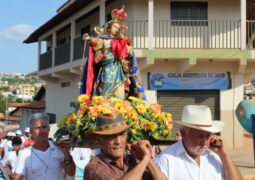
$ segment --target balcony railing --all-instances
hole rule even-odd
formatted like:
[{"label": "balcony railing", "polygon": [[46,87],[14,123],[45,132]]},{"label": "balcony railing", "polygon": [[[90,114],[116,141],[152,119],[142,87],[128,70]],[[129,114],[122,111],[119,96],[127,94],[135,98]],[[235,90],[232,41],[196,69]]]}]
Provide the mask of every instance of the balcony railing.
[{"label": "balcony railing", "polygon": [[[241,23],[239,20],[231,21],[224,21],[208,20],[204,21],[198,20],[184,20],[180,21],[174,20],[158,20],[154,22],[154,35],[153,39],[155,48],[176,49],[180,48],[195,49],[241,49]],[[126,24],[128,26],[127,35],[131,39],[133,47],[137,49],[144,49],[148,48],[148,21],[127,21]],[[70,42],[69,42],[55,48],[55,65],[58,65],[70,62]],[[247,28],[246,35],[247,49],[255,49],[255,21],[247,21],[246,30]],[[74,48],[73,59],[76,60],[83,58],[84,42],[81,37],[77,37],[74,41]],[[52,51],[48,51],[40,56],[39,70],[43,70],[52,67]],[[96,35],[91,32],[89,34],[94,37]],[[86,54],[88,51],[88,44],[86,47]]]},{"label": "balcony railing", "polygon": [[45,53],[40,55],[39,66],[39,70],[42,70],[50,68],[52,65],[52,51],[48,51]]},{"label": "balcony railing", "polygon": [[[240,48],[240,20],[233,21],[199,20],[158,20],[154,22],[154,48],[190,48],[194,49],[199,48],[199,49],[203,48],[208,49],[212,48],[219,49],[236,49]],[[134,48],[148,48],[148,21],[129,21],[125,24],[129,27],[127,32],[127,36],[131,37],[132,42]]]},{"label": "balcony railing", "polygon": [[247,49],[254,49],[255,47],[255,21],[247,21],[247,27],[246,25],[247,31],[246,39],[247,45]]},{"label": "balcony railing", "polygon": [[[83,58],[84,47],[84,43],[85,41],[81,39],[83,38],[79,37],[75,39],[74,40],[74,60],[77,60]],[[87,52],[88,52],[89,48],[89,44],[87,41],[86,50],[85,52]],[[87,53],[86,53],[85,56],[86,58],[87,54]]]},{"label": "balcony railing", "polygon": [[70,62],[70,42],[66,43],[65,43],[55,48],[55,65],[60,65],[65,63]]}]

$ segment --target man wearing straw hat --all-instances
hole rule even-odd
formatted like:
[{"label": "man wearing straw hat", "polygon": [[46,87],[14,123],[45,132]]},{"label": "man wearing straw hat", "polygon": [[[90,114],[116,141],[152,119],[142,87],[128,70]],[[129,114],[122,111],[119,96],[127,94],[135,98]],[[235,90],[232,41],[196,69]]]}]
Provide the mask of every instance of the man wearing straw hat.
[{"label": "man wearing straw hat", "polygon": [[[85,169],[84,176],[84,180],[95,180],[124,179],[158,179],[162,180],[166,179],[166,178],[156,165],[151,158],[150,149],[150,143],[145,140],[133,143],[130,147],[130,151],[132,155],[127,155],[125,151],[127,136],[127,131],[129,127],[126,123],[121,114],[117,113],[103,115],[99,115],[96,119],[96,131],[92,132],[92,133],[96,138],[101,151],[99,155],[92,159]],[[136,161],[138,158],[139,162]]]},{"label": "man wearing straw hat", "polygon": [[212,136],[212,133],[219,133],[223,129],[224,123],[221,121],[216,121],[212,120],[210,108],[204,105],[199,106],[197,105],[186,105],[183,110],[181,121],[174,123],[181,125],[180,130],[182,140],[176,143],[165,150],[160,155],[156,160],[156,163],[161,170],[169,179],[202,180],[220,180],[224,179],[229,180],[241,180],[242,178],[240,172],[233,162],[222,138],[216,135]]}]

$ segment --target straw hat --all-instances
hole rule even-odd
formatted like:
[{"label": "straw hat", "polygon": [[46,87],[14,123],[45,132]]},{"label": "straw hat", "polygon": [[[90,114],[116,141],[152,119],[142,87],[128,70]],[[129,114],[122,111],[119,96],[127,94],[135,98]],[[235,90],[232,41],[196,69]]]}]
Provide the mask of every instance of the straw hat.
[{"label": "straw hat", "polygon": [[112,114],[108,114],[100,115],[96,117],[96,130],[92,132],[86,132],[87,135],[92,134],[109,135],[117,134],[124,131],[128,129],[131,125],[127,125],[125,120],[120,113],[114,113]]},{"label": "straw hat", "polygon": [[17,130],[16,133],[16,135],[22,135],[22,134],[21,130]]},{"label": "straw hat", "polygon": [[9,132],[8,131],[7,136],[11,136],[15,137],[17,135],[13,132]]},{"label": "straw hat", "polygon": [[30,133],[30,128],[28,127],[26,127],[24,131],[24,132],[29,133]]},{"label": "straw hat", "polygon": [[176,121],[173,123],[177,124],[195,129],[201,130],[213,133],[217,133],[221,131],[222,130],[224,126],[224,122],[217,120],[212,120],[212,118],[211,111],[209,107],[204,105],[185,105],[183,111],[182,116],[182,120],[180,121]]}]

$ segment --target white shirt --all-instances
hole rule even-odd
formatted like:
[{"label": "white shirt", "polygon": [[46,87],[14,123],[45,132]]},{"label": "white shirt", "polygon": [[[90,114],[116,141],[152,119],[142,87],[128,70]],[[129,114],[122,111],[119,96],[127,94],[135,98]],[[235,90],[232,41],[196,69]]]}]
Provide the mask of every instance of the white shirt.
[{"label": "white shirt", "polygon": [[77,167],[84,169],[86,165],[87,165],[90,160],[91,156],[91,149],[89,148],[79,148],[75,147],[74,149],[70,151],[70,153],[72,156],[76,166]]},{"label": "white shirt", "polygon": [[7,153],[4,155],[4,157],[1,162],[3,166],[3,167],[8,169],[11,168],[10,170],[14,173],[14,171],[16,164],[17,160],[17,156],[16,151],[12,151]]},{"label": "white shirt", "polygon": [[188,155],[183,145],[182,140],[172,145],[162,152],[156,160],[157,165],[166,176],[167,176],[169,180],[224,180],[224,175],[222,162],[217,154],[210,150],[207,150],[204,154],[200,156],[200,166]]},{"label": "white shirt", "polygon": [[26,136],[21,136],[22,144],[28,139]]},{"label": "white shirt", "polygon": [[24,149],[19,152],[18,159],[15,169],[15,173],[20,174],[24,176],[26,180],[62,180],[64,176],[64,170],[61,163],[64,159],[64,154],[52,143],[54,142],[49,141],[50,147],[45,151],[36,150],[31,146]]},{"label": "white shirt", "polygon": [[5,152],[9,152],[13,150],[12,143],[12,141],[11,140],[7,140],[5,144],[2,146],[4,146],[4,150]]}]

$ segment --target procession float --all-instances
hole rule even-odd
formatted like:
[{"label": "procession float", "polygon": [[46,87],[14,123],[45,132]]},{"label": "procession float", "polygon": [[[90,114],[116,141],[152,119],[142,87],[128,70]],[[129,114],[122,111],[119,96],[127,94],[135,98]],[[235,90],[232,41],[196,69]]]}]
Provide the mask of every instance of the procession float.
[{"label": "procession float", "polygon": [[128,143],[142,139],[157,140],[171,139],[172,121],[172,115],[168,112],[161,112],[161,105],[156,103],[149,104],[146,99],[138,65],[129,39],[124,33],[129,29],[123,22],[129,18],[123,7],[120,9],[114,9],[111,14],[113,19],[106,23],[104,28],[95,27],[94,30],[97,35],[96,37],[90,37],[87,33],[82,36],[89,46],[86,63],[83,69],[80,85],[80,94],[75,102],[72,102],[73,112],[67,114],[60,120],[59,127],[55,135],[56,140],[60,140],[64,137],[77,144],[93,144],[92,138],[87,136],[85,132],[90,132],[95,130],[95,117],[99,114],[110,114],[115,111],[119,111],[130,126],[128,133]]}]

